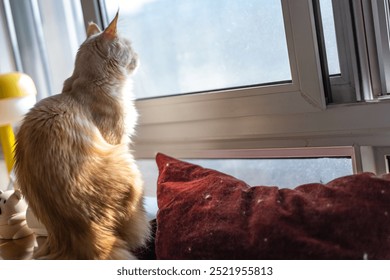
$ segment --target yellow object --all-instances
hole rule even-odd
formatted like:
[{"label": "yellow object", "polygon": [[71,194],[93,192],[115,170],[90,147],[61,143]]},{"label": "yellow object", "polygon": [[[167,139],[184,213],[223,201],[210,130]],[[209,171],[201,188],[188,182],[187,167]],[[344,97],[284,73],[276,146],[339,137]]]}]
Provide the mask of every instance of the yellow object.
[{"label": "yellow object", "polygon": [[15,137],[13,132],[12,125],[16,123],[22,119],[24,114],[36,103],[36,90],[33,80],[27,75],[22,73],[14,72],[13,73],[1,74],[0,77],[0,139],[5,159],[8,172],[11,172],[14,162],[14,153]]},{"label": "yellow object", "polygon": [[10,173],[13,167],[14,161],[13,159],[14,155],[14,148],[15,138],[11,125],[8,125],[0,127],[0,139],[2,146],[3,151],[6,165],[8,173]]}]

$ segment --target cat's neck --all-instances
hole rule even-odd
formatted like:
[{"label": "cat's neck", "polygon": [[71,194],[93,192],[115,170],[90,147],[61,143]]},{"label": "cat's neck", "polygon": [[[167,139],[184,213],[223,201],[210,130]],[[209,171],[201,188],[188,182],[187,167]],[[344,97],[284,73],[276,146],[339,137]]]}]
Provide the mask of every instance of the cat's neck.
[{"label": "cat's neck", "polygon": [[113,81],[93,80],[74,75],[65,81],[62,95],[66,94],[72,97],[75,101],[81,105],[83,109],[87,112],[93,122],[99,129],[103,137],[111,144],[117,144],[123,142],[127,136],[129,123],[127,125],[126,116],[128,107],[127,102],[132,102],[131,93],[131,80],[128,79],[119,81]]},{"label": "cat's neck", "polygon": [[112,98],[119,99],[126,96],[131,97],[131,84],[132,86],[131,79],[127,78],[123,78],[103,77],[92,79],[88,76],[84,76],[75,71],[72,76],[67,79],[64,83],[62,92],[68,94],[77,95],[81,92],[92,95],[98,94],[102,96],[106,96],[108,98]]}]

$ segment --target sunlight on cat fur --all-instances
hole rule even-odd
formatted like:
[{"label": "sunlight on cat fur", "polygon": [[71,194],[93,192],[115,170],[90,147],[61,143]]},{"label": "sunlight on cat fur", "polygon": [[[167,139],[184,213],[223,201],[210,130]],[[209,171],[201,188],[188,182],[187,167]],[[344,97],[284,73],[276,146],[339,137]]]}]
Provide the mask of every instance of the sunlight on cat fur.
[{"label": "sunlight on cat fur", "polygon": [[149,226],[143,204],[143,184],[140,173],[129,148],[130,141],[137,119],[137,113],[133,103],[129,77],[137,66],[138,60],[130,42],[117,34],[118,14],[102,33],[96,24],[90,23],[87,30],[87,38],[78,51],[72,76],[65,81],[62,93],[42,100],[26,115],[17,135],[15,163],[15,170],[19,186],[29,205],[48,231],[48,236],[44,244],[39,248],[33,257],[43,259],[135,259],[131,250],[144,245],[149,236]]}]

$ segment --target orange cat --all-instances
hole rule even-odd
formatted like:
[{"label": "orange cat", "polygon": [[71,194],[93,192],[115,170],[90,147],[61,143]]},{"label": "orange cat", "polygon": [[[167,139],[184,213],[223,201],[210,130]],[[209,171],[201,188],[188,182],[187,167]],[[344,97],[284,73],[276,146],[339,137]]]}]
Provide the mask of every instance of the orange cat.
[{"label": "orange cat", "polygon": [[137,56],[128,40],[119,36],[116,29],[118,14],[103,33],[93,22],[87,29],[87,39],[80,47],[76,59],[74,73],[65,81],[62,93],[42,100],[26,115],[17,135],[15,170],[19,186],[30,206],[40,221],[45,225],[48,232],[48,238],[35,254],[35,258],[52,259],[124,259],[135,258],[129,251],[144,244],[149,235],[149,226],[143,206],[143,183],[138,169],[129,148],[130,138],[137,120],[137,114],[133,104],[129,76],[137,66]]}]

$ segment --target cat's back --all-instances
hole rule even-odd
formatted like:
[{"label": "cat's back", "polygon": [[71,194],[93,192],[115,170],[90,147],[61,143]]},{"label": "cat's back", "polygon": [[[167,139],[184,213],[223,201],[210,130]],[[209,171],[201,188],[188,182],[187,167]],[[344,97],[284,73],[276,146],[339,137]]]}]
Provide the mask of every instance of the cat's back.
[{"label": "cat's back", "polygon": [[82,106],[69,96],[63,94],[59,94],[44,99],[37,103],[26,115],[21,125],[16,137],[16,147],[15,152],[16,168],[30,173],[40,174],[50,172],[53,168],[62,170],[73,164],[78,165],[77,161],[81,155],[87,153],[88,146],[92,145],[94,136],[98,131],[91,121],[89,121],[88,114],[82,108]]},{"label": "cat's back", "polygon": [[81,105],[68,95],[64,94],[58,94],[44,99],[37,103],[26,115],[23,121],[17,136],[18,142],[27,141],[23,146],[30,144],[30,145],[39,146],[43,145],[47,147],[53,144],[57,141],[66,141],[67,138],[75,138],[76,141],[79,134],[88,133],[87,130],[92,128],[93,124],[88,121],[88,115]]},{"label": "cat's back", "polygon": [[22,133],[25,129],[31,129],[40,131],[42,129],[46,131],[50,126],[67,118],[70,118],[76,114],[81,113],[78,104],[68,96],[64,94],[57,94],[41,100],[26,114],[21,126],[24,129],[21,129]]}]

